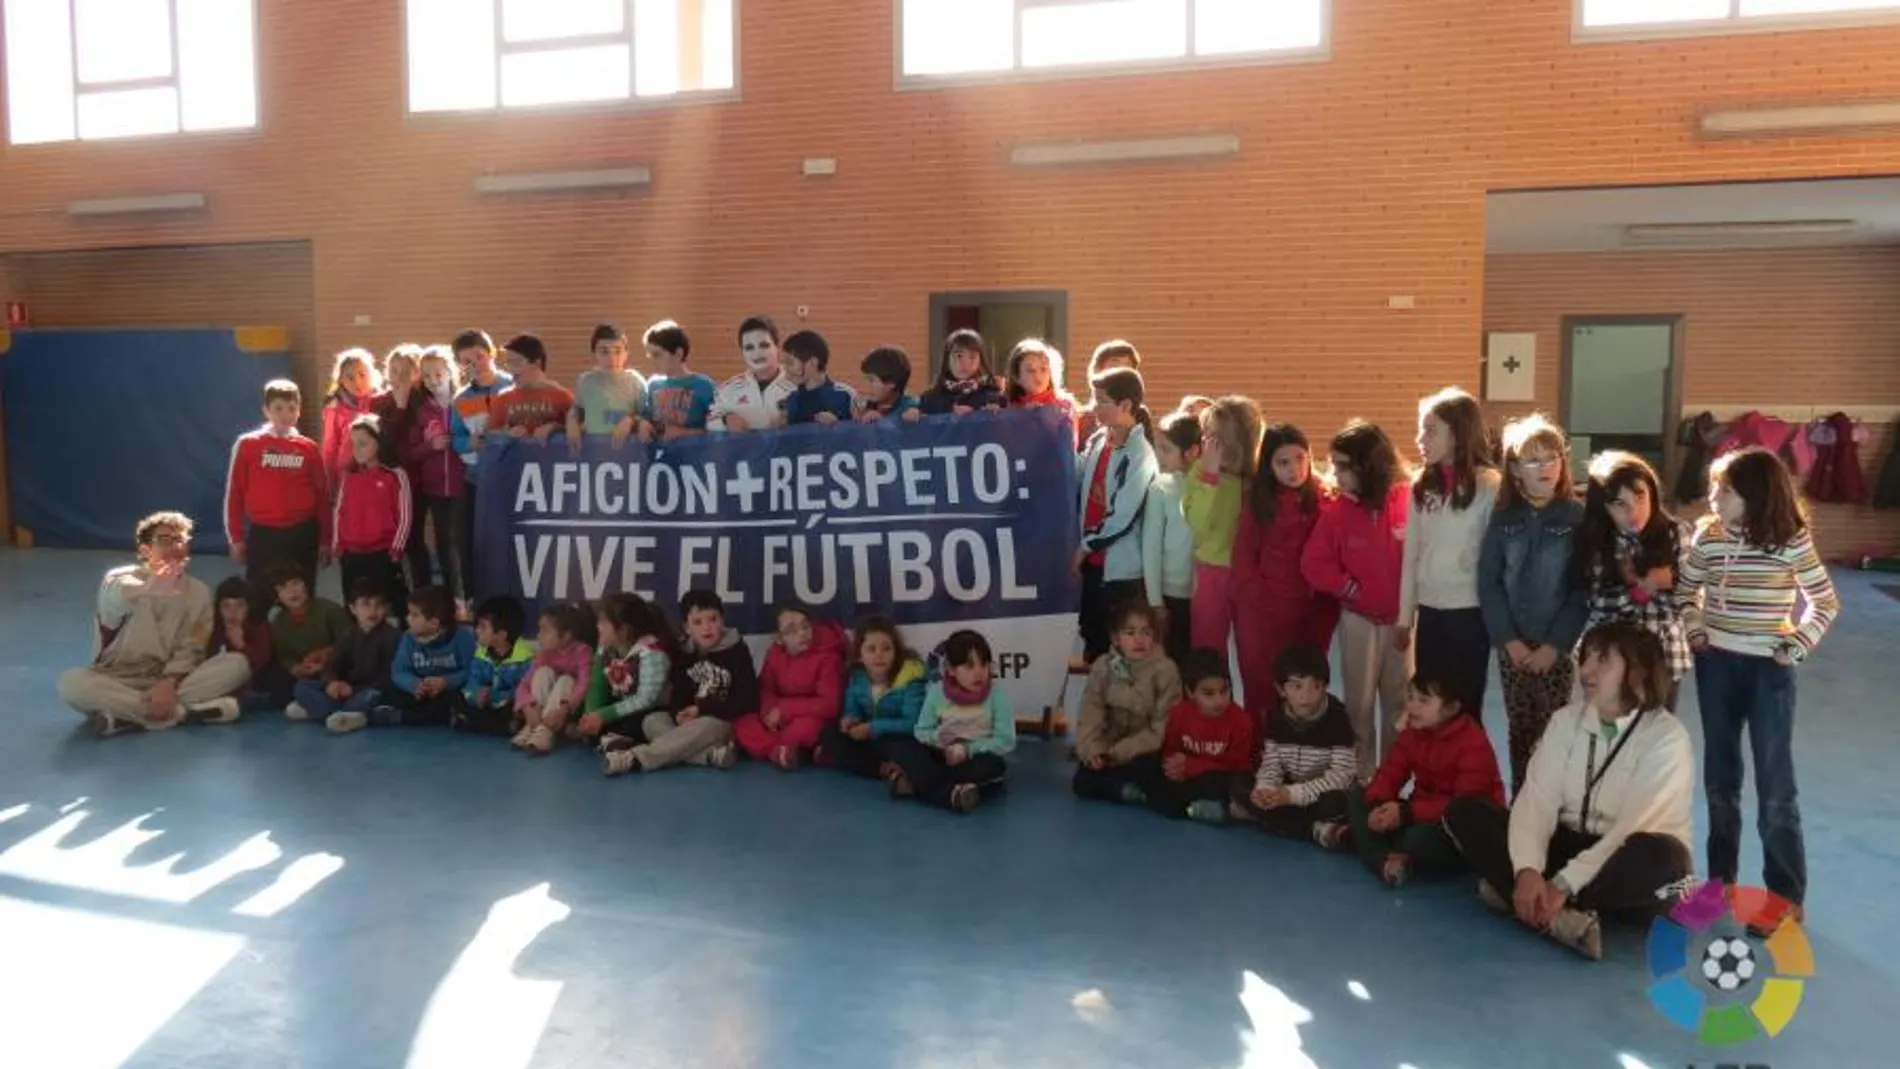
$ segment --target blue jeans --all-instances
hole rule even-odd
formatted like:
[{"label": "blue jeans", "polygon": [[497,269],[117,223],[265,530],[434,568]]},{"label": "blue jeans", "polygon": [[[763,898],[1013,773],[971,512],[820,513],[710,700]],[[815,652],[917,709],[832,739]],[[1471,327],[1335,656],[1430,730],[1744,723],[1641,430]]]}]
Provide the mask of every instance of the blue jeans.
[{"label": "blue jeans", "polygon": [[1740,739],[1746,726],[1753,758],[1758,810],[1758,830],[1764,850],[1764,882],[1767,889],[1797,905],[1804,903],[1807,875],[1792,751],[1792,734],[1796,697],[1795,670],[1767,658],[1711,649],[1695,655],[1695,669],[1705,746],[1704,779],[1709,815],[1707,854],[1709,879],[1738,883],[1744,770]]},{"label": "blue jeans", "polygon": [[356,688],[347,699],[340,702],[329,697],[324,690],[325,684],[317,680],[306,679],[297,681],[294,688],[294,700],[309,713],[311,719],[320,721],[337,711],[361,712],[367,715],[379,702],[381,692],[375,688],[363,687]]}]

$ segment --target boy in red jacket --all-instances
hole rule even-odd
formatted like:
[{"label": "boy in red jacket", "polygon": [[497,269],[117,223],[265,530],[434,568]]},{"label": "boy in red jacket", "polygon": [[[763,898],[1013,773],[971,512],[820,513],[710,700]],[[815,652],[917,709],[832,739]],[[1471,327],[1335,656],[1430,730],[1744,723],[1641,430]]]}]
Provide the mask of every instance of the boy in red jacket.
[{"label": "boy in red jacket", "polygon": [[330,534],[327,528],[328,482],[320,447],[295,429],[302,409],[299,387],[289,380],[273,380],[265,385],[262,396],[266,425],[239,436],[233,447],[225,497],[226,531],[233,560],[246,565],[246,577],[253,591],[266,592],[272,589],[266,574],[279,561],[291,562],[303,572],[307,584],[313,586],[319,565],[327,562]]},{"label": "boy in red jacket", "polygon": [[1135,761],[1142,797],[1129,799],[1167,817],[1219,824],[1227,819],[1227,800],[1246,780],[1252,765],[1254,718],[1232,700],[1227,658],[1211,649],[1194,649],[1183,659],[1179,670],[1185,696],[1169,710],[1161,753]]},{"label": "boy in red jacket", "polygon": [[353,591],[365,580],[386,596],[391,610],[398,618],[407,611],[407,589],[401,565],[412,525],[412,501],[410,485],[404,470],[383,464],[384,447],[381,425],[376,415],[360,416],[350,428],[352,459],[343,474],[336,492],[330,549],[339,561],[344,589]]},{"label": "boy in red jacket", "polygon": [[837,721],[843,709],[845,634],[834,622],[816,620],[803,608],[784,607],[777,614],[778,637],[767,653],[759,679],[760,711],[740,717],[734,725],[734,734],[741,748],[755,760],[769,760],[787,771],[800,765],[818,741],[824,727]]},{"label": "boy in red jacket", "polygon": [[[1355,846],[1365,865],[1395,889],[1415,875],[1452,875],[1467,868],[1460,852],[1440,822],[1454,797],[1483,798],[1502,808],[1504,795],[1499,766],[1490,740],[1448,676],[1441,677],[1424,668],[1413,678],[1407,696],[1405,716],[1396,741],[1365,792],[1348,796],[1348,811]],[[1399,797],[1408,782],[1413,786],[1408,800]]]}]

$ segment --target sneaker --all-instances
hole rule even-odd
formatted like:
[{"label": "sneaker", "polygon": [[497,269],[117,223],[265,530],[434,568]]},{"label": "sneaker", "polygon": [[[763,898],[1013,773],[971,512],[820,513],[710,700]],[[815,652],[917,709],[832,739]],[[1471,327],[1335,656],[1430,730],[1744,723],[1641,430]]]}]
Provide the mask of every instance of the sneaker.
[{"label": "sneaker", "polygon": [[525,725],[510,739],[510,746],[519,749],[526,749],[530,744],[534,729],[530,726]]},{"label": "sneaker", "polygon": [[538,725],[530,731],[526,745],[526,749],[533,755],[548,755],[556,746],[556,736],[553,730],[544,725]]},{"label": "sneaker", "polygon": [[1478,886],[1478,897],[1486,909],[1494,913],[1505,916],[1512,916],[1515,911],[1511,902],[1503,896],[1486,880],[1480,879]]},{"label": "sneaker", "polygon": [[143,725],[134,721],[116,718],[100,713],[89,713],[86,717],[86,724],[96,738],[102,739],[143,730]]},{"label": "sneaker", "polygon": [[975,810],[980,802],[980,791],[977,785],[966,783],[953,786],[949,800],[951,809],[956,812],[966,814]]},{"label": "sneaker", "polygon": [[814,748],[811,755],[811,759],[813,764],[820,767],[831,767],[831,760],[828,751],[821,745]]},{"label": "sneaker", "polygon": [[1401,888],[1410,880],[1411,862],[1407,855],[1400,853],[1390,853],[1385,859],[1380,872],[1381,880],[1393,889]]},{"label": "sneaker", "polygon": [[227,696],[192,706],[187,709],[187,718],[196,723],[230,723],[239,719],[241,708],[237,698]]},{"label": "sneaker", "polygon": [[598,742],[598,749],[600,753],[604,754],[633,749],[638,745],[635,739],[628,736],[612,733],[603,733]]},{"label": "sneaker", "polygon": [[707,752],[706,761],[708,766],[723,770],[729,770],[737,766],[739,755],[738,747],[731,743],[720,743]]},{"label": "sneaker", "polygon": [[330,715],[325,722],[327,729],[336,733],[349,733],[361,730],[370,724],[368,714],[355,711],[340,711]]},{"label": "sneaker", "polygon": [[1227,815],[1230,820],[1246,823],[1253,823],[1255,819],[1254,814],[1239,801],[1230,801],[1227,806]]},{"label": "sneaker", "polygon": [[1593,961],[1602,959],[1601,927],[1598,913],[1566,907],[1552,919],[1548,931],[1551,938]]},{"label": "sneaker", "polygon": [[887,786],[890,796],[894,799],[906,799],[914,796],[914,788],[908,778],[900,769],[893,765],[890,772],[886,778]]},{"label": "sneaker", "polygon": [[606,753],[603,759],[603,774],[610,777],[645,770],[638,759],[635,749],[630,747],[614,750]]},{"label": "sneaker", "polygon": [[878,767],[877,774],[878,779],[888,782],[892,775],[898,771],[898,767],[893,762],[887,761],[881,761]]},{"label": "sneaker", "polygon": [[799,768],[800,758],[797,748],[790,746],[779,746],[772,753],[772,763],[782,770],[789,771]]},{"label": "sneaker", "polygon": [[1134,783],[1124,783],[1120,791],[1120,801],[1125,804],[1138,806],[1147,804],[1147,797],[1144,790],[1138,785]]},{"label": "sneaker", "polygon": [[1187,818],[1193,821],[1212,824],[1224,824],[1226,820],[1226,807],[1221,801],[1209,799],[1200,799],[1189,803],[1186,812]]},{"label": "sneaker", "polygon": [[284,708],[284,715],[287,720],[298,722],[304,722],[313,718],[306,708],[297,702],[293,701]]},{"label": "sneaker", "polygon": [[392,705],[383,704],[375,706],[369,711],[368,718],[371,724],[381,727],[388,727],[401,726],[404,720],[404,713],[402,709]]},{"label": "sneaker", "polygon": [[1312,838],[1319,847],[1330,852],[1344,851],[1350,843],[1350,826],[1344,820],[1319,820],[1313,825]]}]

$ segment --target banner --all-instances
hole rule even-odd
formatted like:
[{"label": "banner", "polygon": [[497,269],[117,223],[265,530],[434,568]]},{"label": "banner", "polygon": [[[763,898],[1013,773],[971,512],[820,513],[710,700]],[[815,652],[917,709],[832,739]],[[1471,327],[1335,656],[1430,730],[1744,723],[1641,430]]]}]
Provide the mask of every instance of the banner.
[{"label": "banner", "polygon": [[553,601],[596,601],[609,592],[631,591],[658,603],[677,624],[679,596],[691,588],[713,588],[726,603],[728,619],[760,653],[776,631],[773,605],[793,600],[848,628],[861,616],[880,611],[897,619],[910,646],[925,656],[953,631],[970,627],[986,635],[997,654],[997,672],[1020,717],[1057,703],[1075,640],[1080,584],[1070,567],[1078,536],[1073,431],[1058,410],[1041,408],[903,423],[803,426],[772,432],[709,435],[650,445],[588,437],[577,457],[558,436],[551,445],[491,438],[481,465],[475,569],[481,591],[519,596],[532,612]]}]

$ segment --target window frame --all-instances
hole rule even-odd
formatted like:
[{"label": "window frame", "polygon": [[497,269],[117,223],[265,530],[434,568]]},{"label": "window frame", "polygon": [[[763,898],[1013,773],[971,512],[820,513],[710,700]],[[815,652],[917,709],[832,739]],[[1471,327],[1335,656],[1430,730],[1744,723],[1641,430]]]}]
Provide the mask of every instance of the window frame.
[{"label": "window frame", "polygon": [[[410,105],[412,70],[410,63],[412,38],[406,0],[402,2],[402,115],[405,123],[421,123],[483,121],[516,116],[610,114],[633,113],[677,107],[740,101],[743,80],[742,15],[744,0],[732,0],[731,62],[733,84],[730,88],[685,90],[662,96],[640,96],[637,91],[636,0],[623,0],[627,30],[623,39],[594,33],[510,44],[503,28],[502,0],[489,0],[495,11],[496,103],[491,107],[418,110]],[[630,61],[630,93],[626,98],[529,104],[508,106],[502,103],[501,63],[505,55],[590,47],[624,40],[633,51]]]},{"label": "window frame", "polygon": [[[0,17],[0,98],[6,102],[0,111],[0,150],[11,152],[31,151],[62,146],[146,143],[168,138],[217,139],[256,138],[267,130],[263,71],[261,63],[261,30],[257,0],[247,0],[250,10],[250,57],[255,118],[250,125],[191,131],[184,127],[178,13],[178,0],[167,0],[170,33],[168,40],[172,71],[169,78],[147,78],[90,84],[94,92],[169,87],[179,93],[177,130],[87,138],[79,134],[78,111],[80,95],[89,85],[79,77],[77,0],[66,0],[71,38],[74,134],[71,138],[21,143],[13,141],[11,95],[5,70],[11,43],[5,32],[5,17]],[[5,0],[0,0],[0,15],[4,15]]]},{"label": "window frame", "polygon": [[[1331,59],[1333,0],[1315,0],[1320,6],[1320,43],[1309,48],[1199,56],[1192,53],[1155,60],[1122,60],[1031,68],[1022,67],[1022,15],[1026,9],[1081,5],[1100,0],[1013,0],[1013,65],[1007,70],[936,74],[908,74],[904,67],[904,11],[907,0],[893,0],[893,88],[899,91],[936,89],[959,86],[1013,84],[1127,76],[1131,75],[1176,73],[1325,62]],[[1190,50],[1194,47],[1197,2],[1186,0],[1186,39]]]},{"label": "window frame", "polygon": [[1819,31],[1900,26],[1900,6],[1827,12],[1746,16],[1741,14],[1741,0],[1728,0],[1729,14],[1720,18],[1588,27],[1584,21],[1586,0],[1572,0],[1572,42],[1581,44],[1649,41],[1801,31]]}]

